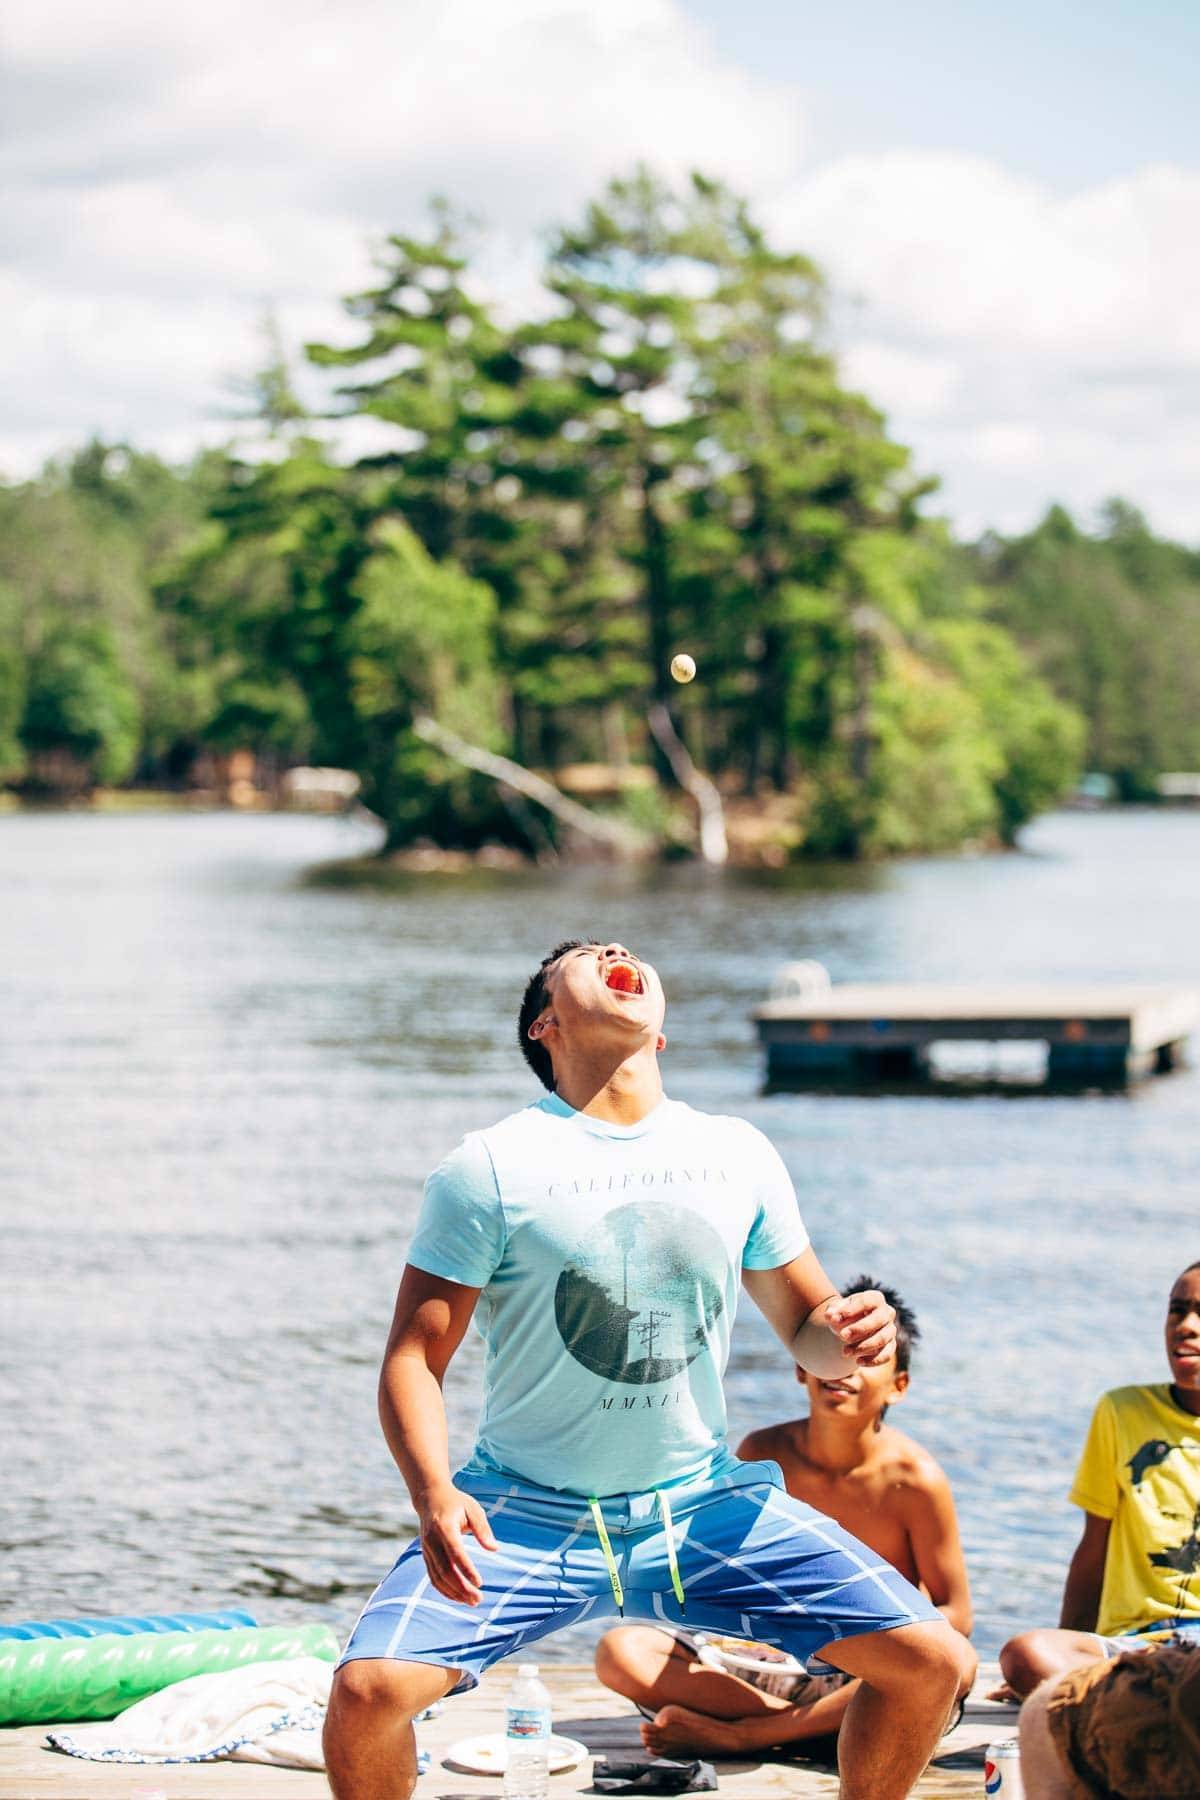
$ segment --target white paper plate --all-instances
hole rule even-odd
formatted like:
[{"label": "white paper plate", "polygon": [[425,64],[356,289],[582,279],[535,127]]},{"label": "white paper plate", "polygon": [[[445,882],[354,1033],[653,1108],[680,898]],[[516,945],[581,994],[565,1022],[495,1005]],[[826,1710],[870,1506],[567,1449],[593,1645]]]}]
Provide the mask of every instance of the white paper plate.
[{"label": "white paper plate", "polygon": [[[444,1764],[469,1772],[490,1775],[503,1775],[507,1759],[507,1739],[503,1733],[493,1733],[457,1740],[443,1755]],[[549,1769],[552,1774],[565,1771],[577,1766],[590,1754],[586,1746],[577,1740],[553,1734],[549,1741]]]},{"label": "white paper plate", "polygon": [[716,1662],[718,1666],[725,1666],[762,1673],[775,1672],[791,1675],[802,1675],[806,1673],[806,1666],[789,1654],[769,1645],[738,1637],[698,1632],[696,1636],[700,1660]]}]

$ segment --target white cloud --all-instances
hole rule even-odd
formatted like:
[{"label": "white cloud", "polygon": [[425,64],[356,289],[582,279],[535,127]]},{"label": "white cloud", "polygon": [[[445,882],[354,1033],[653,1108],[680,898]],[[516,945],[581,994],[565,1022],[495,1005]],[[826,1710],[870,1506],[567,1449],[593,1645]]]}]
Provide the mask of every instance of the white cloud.
[{"label": "white cloud", "polygon": [[1200,239],[1188,223],[1200,213],[1200,172],[1155,167],[1077,196],[1062,198],[976,157],[904,152],[846,159],[798,182],[772,209],[779,227],[826,259],[839,283],[865,298],[875,315],[908,334],[1010,351],[1110,358],[1148,348],[1200,360]]},{"label": "white cloud", "polygon": [[946,411],[960,387],[963,374],[962,359],[939,351],[905,347],[875,338],[856,335],[849,340],[840,358],[841,373],[849,384],[869,396],[886,396],[888,406],[903,411],[906,418],[916,420],[939,417]]},{"label": "white cloud", "polygon": [[388,206],[443,184],[494,208],[505,223],[541,223],[562,204],[575,205],[580,192],[642,156],[677,172],[707,155],[742,183],[781,176],[795,165],[800,121],[795,99],[724,64],[674,0],[442,0],[436,8],[385,0],[351,0],[339,8],[274,0],[217,0],[201,9],[151,9],[135,0],[116,0],[114,32],[67,29],[60,10],[58,35],[28,17],[9,51],[43,77],[58,72],[70,120],[80,82],[100,48],[109,60],[120,43],[150,67],[137,99],[91,112],[84,146],[75,131],[56,131],[53,96],[5,158],[17,172],[72,180],[89,166],[199,176],[228,192],[290,190],[313,209],[372,210],[379,224],[388,223]]},{"label": "white cloud", "polygon": [[482,261],[486,277],[527,300],[533,287],[534,233],[569,216],[611,176],[643,158],[670,174],[711,160],[748,188],[782,178],[798,159],[799,112],[793,97],[724,65],[675,0],[443,0],[437,8],[389,0],[206,0],[204,7],[168,8],[141,0],[116,0],[106,11],[57,0],[17,11],[6,48],[19,109],[0,156],[6,198],[0,266],[16,324],[0,353],[10,405],[0,445],[0,465],[19,469],[93,429],[163,445],[211,422],[229,375],[256,362],[255,329],[265,303],[275,304],[291,337],[346,335],[336,298],[370,281],[369,244],[388,230],[420,227],[430,193],[440,190],[499,228]]},{"label": "white cloud", "polygon": [[198,9],[116,0],[103,12],[70,0],[16,12],[6,31],[14,101],[0,171],[8,198],[0,234],[0,293],[12,324],[0,352],[7,403],[0,466],[14,472],[93,429],[173,450],[219,431],[229,375],[255,365],[262,307],[275,303],[289,338],[348,336],[337,297],[370,281],[369,243],[389,230],[420,227],[428,194],[439,190],[492,224],[479,276],[517,308],[535,301],[538,233],[573,216],[609,177],[644,159],[670,176],[701,166],[750,194],[781,244],[807,249],[828,267],[838,298],[832,325],[848,378],[885,408],[922,469],[944,474],[946,505],[963,529],[1024,525],[1053,496],[1085,512],[1108,492],[1128,492],[1162,527],[1197,538],[1192,414],[1200,385],[1200,170],[1157,166],[1066,198],[976,156],[891,151],[819,163],[819,146],[805,146],[797,94],[725,63],[680,0],[446,0],[436,7],[391,0],[213,0]]},{"label": "white cloud", "polygon": [[979,464],[986,470],[1003,472],[1028,466],[1037,460],[1043,449],[1043,435],[1034,424],[1027,422],[1001,420],[984,426],[976,435],[975,452]]},{"label": "white cloud", "polygon": [[1195,401],[1200,395],[1200,242],[1191,223],[1200,213],[1200,170],[1154,167],[1074,196],[1061,196],[978,158],[944,153],[896,153],[847,158],[798,179],[771,202],[771,222],[782,237],[802,244],[826,266],[838,295],[834,327],[848,373],[890,413],[895,432],[916,446],[921,467],[943,473],[949,510],[963,529],[1021,528],[1053,497],[1087,515],[1103,497],[1119,491],[1146,507],[1159,526],[1193,541],[1200,533],[1194,490]]}]

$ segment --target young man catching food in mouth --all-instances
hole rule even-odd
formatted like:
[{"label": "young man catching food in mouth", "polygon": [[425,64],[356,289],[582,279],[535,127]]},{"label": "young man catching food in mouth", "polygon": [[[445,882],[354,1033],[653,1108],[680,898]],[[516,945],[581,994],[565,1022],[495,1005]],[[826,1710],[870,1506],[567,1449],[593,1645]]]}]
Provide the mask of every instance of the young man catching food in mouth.
[{"label": "young man catching food in mouth", "polygon": [[[813,1655],[859,1680],[839,1733],[842,1800],[902,1800],[926,1764],[972,1662],[970,1647],[922,1593],[876,1552],[787,1492],[774,1462],[743,1462],[728,1453],[722,1381],[740,1282],[802,1368],[831,1379],[890,1362],[895,1342],[894,1310],[876,1290],[840,1297],[812,1251],[784,1166],[767,1139],[742,1119],[706,1115],[664,1096],[659,1069],[666,1001],[655,969],[619,943],[573,940],[555,947],[529,980],[519,1014],[520,1049],[548,1091],[540,1101],[465,1140],[431,1176],[399,1291],[379,1387],[382,1424],[417,1511],[420,1531],[366,1604],[336,1672],[326,1727],[326,1762],[336,1800],[407,1800],[416,1779],[412,1716],[447,1693],[469,1689],[492,1663],[568,1624],[615,1615],[756,1638],[803,1660]],[[454,1475],[449,1467],[442,1377],[473,1317],[486,1342],[485,1397],[473,1457]]]}]

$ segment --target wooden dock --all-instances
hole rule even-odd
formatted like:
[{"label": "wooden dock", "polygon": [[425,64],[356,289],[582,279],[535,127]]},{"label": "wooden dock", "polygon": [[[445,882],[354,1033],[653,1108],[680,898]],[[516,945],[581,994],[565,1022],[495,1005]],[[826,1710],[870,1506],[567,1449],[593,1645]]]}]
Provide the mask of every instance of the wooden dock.
[{"label": "wooden dock", "polygon": [[[91,1800],[91,1796],[143,1800],[329,1800],[324,1775],[237,1762],[181,1765],[110,1765],[80,1760],[44,1749],[45,1726],[0,1729],[0,1800]],[[551,1796],[564,1800],[590,1791],[593,1756],[640,1751],[639,1718],[627,1702],[599,1686],[590,1667],[543,1665],[543,1677],[552,1694],[555,1731],[585,1743],[590,1754],[578,1768],[552,1777]],[[499,1800],[500,1781],[459,1770],[448,1757],[453,1745],[467,1737],[501,1731],[510,1672],[502,1667],[486,1677],[476,1691],[448,1703],[436,1718],[419,1726],[419,1742],[432,1753],[432,1768],[417,1782],[416,1800]],[[982,1791],[983,1750],[989,1742],[1016,1736],[1016,1708],[988,1701],[984,1695],[1000,1680],[995,1664],[982,1669],[960,1725],[946,1738],[913,1792],[918,1800],[975,1799]],[[839,1782],[832,1767],[794,1761],[716,1761],[720,1790],[733,1800],[834,1799]]]},{"label": "wooden dock", "polygon": [[1158,986],[984,986],[857,984],[823,986],[789,981],[785,969],[767,1001],[752,1014],[766,1054],[768,1084],[779,1087],[826,1083],[867,1086],[929,1079],[931,1047],[939,1043],[973,1041],[988,1044],[1018,1041],[1041,1042],[1047,1046],[1046,1083],[1064,1087],[1116,1086],[1178,1066],[1188,1036],[1200,1023],[1200,994],[1188,989]]}]

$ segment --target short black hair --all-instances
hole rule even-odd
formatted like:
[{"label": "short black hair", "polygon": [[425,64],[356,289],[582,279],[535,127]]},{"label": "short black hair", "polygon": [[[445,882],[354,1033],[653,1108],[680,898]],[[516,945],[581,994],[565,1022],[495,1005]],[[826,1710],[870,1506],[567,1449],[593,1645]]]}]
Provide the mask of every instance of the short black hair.
[{"label": "short black hair", "polygon": [[572,950],[600,944],[600,940],[594,937],[563,940],[546,955],[527,981],[518,1015],[518,1041],[524,1059],[548,1091],[555,1092],[555,1080],[550,1054],[541,1042],[530,1038],[529,1028],[548,1003],[549,996],[545,981],[546,971],[563,955]]},{"label": "short black hair", "polygon": [[913,1349],[922,1336],[915,1313],[895,1289],[888,1286],[869,1274],[858,1274],[844,1285],[843,1294],[849,1294],[870,1290],[879,1291],[894,1310],[896,1317],[895,1365],[898,1373],[909,1371]]}]

